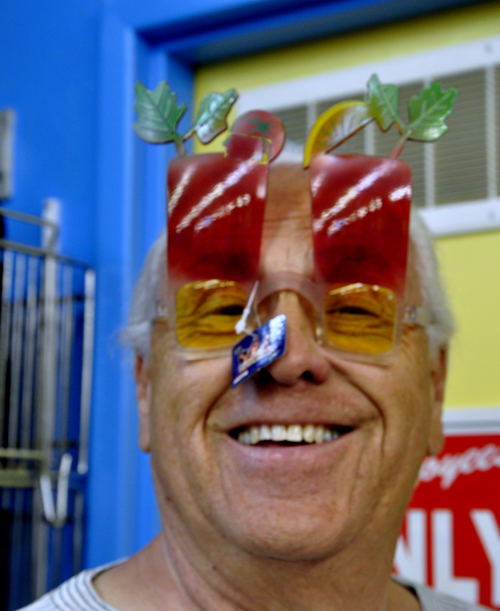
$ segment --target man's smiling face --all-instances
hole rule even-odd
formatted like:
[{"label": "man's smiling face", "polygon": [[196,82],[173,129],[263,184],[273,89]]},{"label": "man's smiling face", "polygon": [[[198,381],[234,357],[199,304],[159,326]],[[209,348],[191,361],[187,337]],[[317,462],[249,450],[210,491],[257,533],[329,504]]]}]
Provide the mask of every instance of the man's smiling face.
[{"label": "man's smiling face", "polygon": [[[442,438],[440,420],[444,366],[443,358],[430,359],[425,331],[418,326],[406,326],[393,364],[384,366],[344,360],[316,343],[311,306],[294,291],[282,291],[272,300],[273,314],[286,314],[288,323],[288,352],[261,373],[232,390],[230,356],[189,362],[175,355],[173,331],[163,324],[154,324],[150,362],[147,366],[139,360],[137,369],[141,448],[152,453],[152,464],[162,519],[171,529],[173,524],[202,546],[212,542],[262,557],[292,560],[324,558],[362,540],[365,551],[379,542],[392,548],[424,454],[439,451]],[[261,249],[261,275],[287,271],[313,277],[313,262],[308,172],[299,167],[283,165],[271,168]],[[250,446],[238,440],[239,435],[262,425],[286,427],[297,425],[321,438],[321,430],[333,439],[319,443],[285,443],[265,441]],[[414,306],[422,303],[417,278],[410,252],[406,300]]]}]

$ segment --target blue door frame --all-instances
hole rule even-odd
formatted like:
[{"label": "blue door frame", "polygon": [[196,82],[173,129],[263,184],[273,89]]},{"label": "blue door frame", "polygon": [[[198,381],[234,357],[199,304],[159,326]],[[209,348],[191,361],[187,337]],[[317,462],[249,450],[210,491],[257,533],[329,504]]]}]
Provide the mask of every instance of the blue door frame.
[{"label": "blue door frame", "polygon": [[125,323],[134,283],[145,253],[165,224],[165,172],[172,147],[150,147],[138,141],[131,128],[134,119],[133,88],[137,77],[151,88],[160,80],[168,80],[180,100],[190,104],[193,94],[193,71],[196,65],[413,16],[467,3],[472,0],[274,0],[270,3],[251,0],[213,0],[208,8],[193,0],[183,2],[173,8],[170,2],[139,2],[135,0],[119,0],[115,3],[106,3],[102,14],[100,36],[98,195],[97,208],[97,319],[88,514],[86,546],[86,566],[93,566],[133,553],[155,535],[159,525],[149,472],[149,460],[137,450],[137,423],[131,361],[119,347],[118,331]]}]

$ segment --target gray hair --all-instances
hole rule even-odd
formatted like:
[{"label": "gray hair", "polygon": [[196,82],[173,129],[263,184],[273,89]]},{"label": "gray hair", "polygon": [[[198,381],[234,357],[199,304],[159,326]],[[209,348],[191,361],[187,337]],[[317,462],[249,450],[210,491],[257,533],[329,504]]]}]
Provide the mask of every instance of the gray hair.
[{"label": "gray hair", "polygon": [[[415,248],[416,258],[416,269],[422,294],[423,304],[430,310],[432,323],[427,329],[431,355],[447,345],[454,331],[454,321],[440,275],[432,238],[428,229],[419,213],[413,209],[410,224],[410,239]],[[133,294],[128,325],[123,331],[122,338],[139,355],[148,358],[150,347],[151,324],[157,313],[157,303],[166,279],[166,231],[163,231],[148,253]]]},{"label": "gray hair", "polygon": [[129,315],[128,325],[122,330],[121,337],[122,342],[129,345],[136,354],[148,358],[150,349],[152,321],[157,317],[157,306],[161,292],[166,280],[166,230],[163,231],[148,252],[140,274],[134,289]]},{"label": "gray hair", "polygon": [[415,264],[424,306],[430,311],[432,323],[426,329],[429,340],[429,349],[432,356],[439,350],[447,346],[455,331],[455,324],[454,319],[440,273],[433,239],[430,232],[421,215],[414,208],[411,213],[410,228],[410,239],[415,249],[416,260]]}]

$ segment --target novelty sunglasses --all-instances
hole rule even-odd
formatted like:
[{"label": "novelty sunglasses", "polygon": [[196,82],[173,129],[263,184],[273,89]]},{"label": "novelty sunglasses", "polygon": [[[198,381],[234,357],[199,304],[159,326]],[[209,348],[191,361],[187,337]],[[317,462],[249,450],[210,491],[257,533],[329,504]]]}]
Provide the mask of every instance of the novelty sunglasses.
[{"label": "novelty sunglasses", "polygon": [[404,324],[429,325],[430,315],[423,307],[404,305],[411,192],[411,171],[408,164],[398,160],[360,155],[350,156],[318,155],[309,164],[314,260],[314,278],[286,272],[259,277],[259,263],[267,184],[268,166],[262,155],[248,154],[252,147],[246,144],[243,155],[233,146],[230,152],[174,159],[169,167],[168,288],[162,311],[173,323],[178,353],[188,360],[227,355],[240,339],[280,312],[276,308],[276,296],[282,291],[294,291],[312,307],[316,339],[320,344],[349,358],[383,362],[397,344]]},{"label": "novelty sunglasses", "polygon": [[[170,162],[168,173],[168,280],[165,298],[159,305],[158,320],[166,319],[174,326],[177,350],[186,360],[228,355],[237,341],[276,314],[277,295],[282,291],[295,291],[314,313],[316,339],[324,346],[349,358],[383,363],[395,350],[404,324],[430,325],[432,316],[424,307],[404,304],[409,222],[412,189],[410,167],[398,158],[407,140],[434,141],[448,130],[444,120],[451,112],[457,92],[454,88],[442,91],[439,83],[432,83],[409,101],[409,124],[404,123],[398,113],[398,91],[394,85],[382,84],[374,74],[369,80],[367,101],[351,100],[333,106],[320,116],[308,137],[304,151],[304,167],[309,169],[314,259],[314,278],[284,272],[259,278],[259,264],[269,164],[279,154],[286,136],[279,118],[262,110],[247,113],[234,122],[223,153],[186,156],[183,142],[195,133],[204,144],[226,129],[226,116],[237,95],[234,90],[205,95],[192,127],[182,136],[175,131],[186,106],[177,106],[176,97],[164,81],[152,92],[139,82],[136,87],[138,120],[133,126],[140,137],[152,143],[174,141],[179,156]],[[394,124],[401,135],[388,158],[359,155],[334,155],[330,152],[373,120],[384,132]]]}]

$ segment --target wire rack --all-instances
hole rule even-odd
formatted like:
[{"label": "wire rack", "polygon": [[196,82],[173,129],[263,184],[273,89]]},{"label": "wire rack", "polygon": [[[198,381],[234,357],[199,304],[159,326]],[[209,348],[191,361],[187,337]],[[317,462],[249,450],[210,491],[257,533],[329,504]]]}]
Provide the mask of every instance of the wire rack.
[{"label": "wire rack", "polygon": [[94,326],[95,273],[88,266],[55,253],[53,248],[58,227],[49,221],[0,208],[0,215],[19,221],[41,226],[47,236],[41,249],[0,238],[0,611],[12,611],[30,602],[79,570],[82,563],[86,476],[88,469],[88,443]]}]

